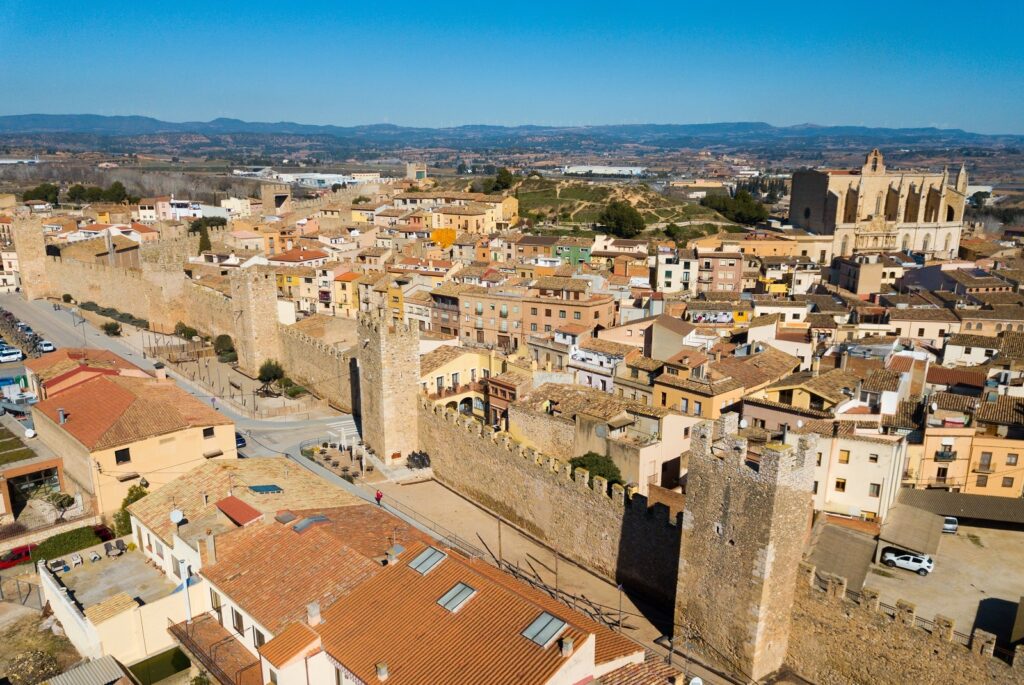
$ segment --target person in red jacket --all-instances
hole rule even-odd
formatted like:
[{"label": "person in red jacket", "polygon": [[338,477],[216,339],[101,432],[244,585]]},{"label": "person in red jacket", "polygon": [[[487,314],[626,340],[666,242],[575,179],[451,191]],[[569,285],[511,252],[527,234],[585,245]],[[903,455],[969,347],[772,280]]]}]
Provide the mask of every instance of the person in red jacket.
[{"label": "person in red jacket", "polygon": [[383,492],[378,489],[375,494],[375,499],[378,505],[381,505],[381,501],[383,497]]}]

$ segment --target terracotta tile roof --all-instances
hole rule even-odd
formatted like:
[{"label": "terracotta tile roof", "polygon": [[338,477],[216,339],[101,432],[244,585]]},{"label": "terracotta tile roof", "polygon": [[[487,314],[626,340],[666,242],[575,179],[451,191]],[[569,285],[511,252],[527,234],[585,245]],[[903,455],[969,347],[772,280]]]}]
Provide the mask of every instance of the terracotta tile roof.
[{"label": "terracotta tile roof", "polygon": [[888,414],[882,416],[881,423],[883,426],[902,429],[913,430],[920,427],[923,420],[923,408],[920,397],[916,397],[907,400],[903,400],[899,402],[896,413],[890,415]]},{"label": "terracotta tile roof", "polygon": [[683,366],[687,368],[695,368],[707,362],[709,358],[702,348],[686,345],[682,345],[677,352],[666,360],[667,363]]},{"label": "terracotta tile roof", "polygon": [[894,392],[898,390],[900,381],[900,374],[891,370],[880,369],[871,371],[862,384],[861,389],[867,392]]},{"label": "terracotta tile roof", "polygon": [[[221,494],[229,494],[262,513],[272,515],[282,510],[310,507],[334,508],[351,504],[361,504],[361,500],[341,489],[331,485],[286,458],[269,458],[207,461],[129,506],[129,511],[167,544],[171,541],[176,528],[169,520],[169,512],[175,508],[182,510],[188,521],[176,532],[186,541],[203,536],[209,527],[219,531],[235,529],[236,525],[219,510],[214,499]],[[249,488],[260,485],[277,485],[281,492],[258,494]]]},{"label": "terracotta tile roof", "polygon": [[892,309],[888,309],[888,317],[890,321],[926,321],[957,322],[959,319],[954,311],[944,308],[922,308]]},{"label": "terracotta tile roof", "polygon": [[324,259],[328,258],[328,253],[319,250],[299,248],[295,248],[269,257],[270,262],[275,262],[298,263],[309,261]]},{"label": "terracotta tile roof", "polygon": [[442,345],[422,356],[420,362],[420,372],[422,377],[428,376],[438,369],[453,361],[454,361],[465,355],[479,355],[481,351],[450,345]]},{"label": "terracotta tile roof", "polygon": [[801,372],[793,374],[769,386],[770,389],[780,389],[801,387],[812,393],[822,397],[831,402],[838,403],[850,397],[842,392],[843,388],[855,389],[860,382],[860,378],[856,374],[840,369],[832,369],[815,377],[811,372]]},{"label": "terracotta tile roof", "polygon": [[192,428],[233,424],[230,419],[187,393],[170,380],[104,375],[89,380],[36,404],[34,411],[39,411],[55,422],[59,423],[59,409],[64,409],[67,418],[61,428],[91,451],[110,448],[135,442],[147,438]]},{"label": "terracotta tile roof", "polygon": [[[503,572],[479,560],[469,561],[452,552],[423,576],[409,567],[409,562],[427,547],[418,541],[408,545],[400,560],[372,577],[324,612],[324,621],[316,628],[322,638],[324,650],[363,682],[375,682],[375,664],[382,662],[388,665],[389,681],[399,685],[424,685],[436,683],[547,683],[566,663],[557,641],[542,647],[521,634],[543,611],[567,623],[563,631],[555,636],[573,638],[573,653],[583,648],[588,639],[595,639],[595,663],[599,665],[632,657],[639,661],[643,649],[624,637],[574,611],[557,600],[515,580]],[[454,613],[439,605],[438,600],[461,582],[475,591]]]},{"label": "terracotta tile roof", "polygon": [[[1004,395],[1000,395],[995,402],[982,402],[975,414],[975,418],[978,422],[1005,425],[1024,424],[1024,398]],[[975,398],[970,398],[973,402]]]},{"label": "terracotta tile roof", "polygon": [[987,377],[985,374],[959,369],[953,369],[935,365],[929,367],[926,378],[927,383],[938,385],[965,385],[980,388],[984,387]]},{"label": "terracotta tile roof", "polygon": [[641,355],[634,355],[626,360],[626,365],[629,367],[635,368],[646,371],[653,372],[660,369],[664,366],[664,362],[648,357]]},{"label": "terracotta tile roof", "polygon": [[589,281],[582,279],[568,278],[551,276],[534,279],[531,285],[533,288],[550,290],[561,290],[573,292],[585,292],[589,290],[590,286]]},{"label": "terracotta tile roof", "polygon": [[132,596],[124,592],[119,592],[101,602],[87,607],[84,611],[85,615],[94,625],[112,618],[120,614],[125,611],[138,607],[139,603],[134,600]]},{"label": "terracotta tile roof", "polygon": [[360,278],[361,274],[353,272],[346,272],[335,276],[334,280],[341,282],[351,282],[356,280]]},{"label": "terracotta tile roof", "polygon": [[679,335],[685,336],[696,329],[694,325],[681,319],[673,317],[668,315],[662,314],[655,319],[655,324],[661,326],[665,327]]},{"label": "terracotta tile roof", "polygon": [[274,667],[280,669],[297,657],[306,655],[320,644],[320,635],[306,623],[300,622],[293,622],[257,650]]},{"label": "terracotta tile roof", "polygon": [[762,343],[764,347],[763,351],[744,357],[723,357],[720,361],[709,364],[709,370],[738,380],[747,388],[753,388],[780,379],[801,366],[799,358]]},{"label": "terracotta tile roof", "polygon": [[1000,345],[1000,338],[993,336],[987,336],[978,334],[962,333],[952,334],[947,340],[945,344],[963,347],[974,347],[992,349],[999,349]]},{"label": "terracotta tile roof", "polygon": [[[396,535],[404,546],[426,539],[425,535],[398,519],[382,512],[374,505],[363,504],[346,507],[303,512],[293,521],[283,525],[275,520],[230,531],[217,537],[217,562],[203,566],[200,573],[240,606],[260,624],[276,635],[290,623],[306,618],[307,605],[315,601],[324,609],[386,568],[373,559],[383,555],[388,548],[390,536]],[[295,528],[304,515],[324,515],[328,520],[307,527],[299,533]]]},{"label": "terracotta tile roof", "polygon": [[973,412],[978,399],[972,396],[962,394],[946,392],[935,392],[929,398],[931,403],[937,404],[938,408],[944,410],[958,411],[966,413]]},{"label": "terracotta tile roof", "polygon": [[26,360],[23,365],[35,374],[43,381],[62,375],[80,366],[87,366],[91,368],[119,370],[126,369],[141,371],[139,367],[129,362],[113,352],[94,348],[62,348],[53,352],[45,354],[37,358]]},{"label": "terracotta tile roof", "polygon": [[232,495],[216,502],[216,506],[219,510],[236,524],[240,526],[244,526],[262,518],[261,512],[237,497]]},{"label": "terracotta tile roof", "polygon": [[585,350],[607,355],[624,357],[628,354],[636,349],[634,346],[598,338],[585,338],[579,342],[579,348]]},{"label": "terracotta tile roof", "polygon": [[553,411],[570,418],[579,413],[586,413],[609,421],[626,411],[639,415],[658,418],[674,413],[670,409],[647,405],[642,402],[614,396],[608,393],[586,386],[545,383],[516,400],[516,404],[538,411],[544,411],[551,402]]}]

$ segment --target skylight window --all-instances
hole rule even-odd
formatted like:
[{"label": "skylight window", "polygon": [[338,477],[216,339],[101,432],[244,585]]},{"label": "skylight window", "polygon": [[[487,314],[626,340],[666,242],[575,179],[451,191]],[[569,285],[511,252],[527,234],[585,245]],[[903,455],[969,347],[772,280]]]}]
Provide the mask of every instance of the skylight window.
[{"label": "skylight window", "polygon": [[459,582],[438,600],[438,604],[453,613],[457,612],[466,601],[475,594],[476,590],[462,582]]},{"label": "skylight window", "polygon": [[563,630],[567,624],[563,621],[546,612],[542,612],[521,634],[541,647],[547,647]]},{"label": "skylight window", "polygon": [[302,533],[311,526],[315,524],[328,521],[328,517],[321,515],[314,515],[303,519],[293,526],[293,530],[298,533]]},{"label": "skylight window", "polygon": [[433,547],[429,547],[418,555],[410,562],[409,567],[422,575],[426,575],[431,570],[446,557],[445,553]]}]

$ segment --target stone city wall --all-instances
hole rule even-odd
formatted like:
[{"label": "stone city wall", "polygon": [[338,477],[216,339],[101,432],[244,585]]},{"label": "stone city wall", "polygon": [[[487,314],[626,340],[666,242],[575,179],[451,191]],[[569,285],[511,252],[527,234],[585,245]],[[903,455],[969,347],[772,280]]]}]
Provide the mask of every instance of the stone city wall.
[{"label": "stone city wall", "polygon": [[62,260],[58,257],[47,257],[47,271],[51,276],[53,291],[49,295],[58,298],[67,292],[79,303],[89,301],[146,319],[150,318],[149,284],[142,269],[114,267],[105,264],[82,262],[74,260]]},{"label": "stone city wall", "polygon": [[536,412],[513,403],[509,407],[509,421],[510,431],[514,438],[527,446],[559,459],[568,460],[575,456],[576,425],[572,418],[558,417],[542,412]]},{"label": "stone city wall", "polygon": [[623,583],[626,588],[660,601],[674,602],[680,539],[678,520],[669,520],[668,508],[661,504],[648,508],[646,498],[613,484],[609,497],[606,479],[595,477],[591,488],[586,469],[572,470],[569,464],[539,453],[474,420],[434,405],[421,397],[419,413],[419,446],[430,455],[434,475],[442,482],[555,549],[560,554],[609,579]]},{"label": "stone city wall", "polygon": [[906,683],[1024,683],[1024,648],[1018,648],[1011,665],[992,655],[996,636],[981,630],[974,630],[971,636],[956,632],[953,620],[942,616],[926,621],[918,618],[913,604],[899,601],[893,609],[880,605],[878,592],[867,587],[852,599],[847,597],[845,579],[829,576],[823,579],[824,590],[818,587],[814,566],[802,563],[798,580],[786,665],[808,680],[823,685],[853,685],[863,683],[883,685],[902,685]]},{"label": "stone city wall", "polygon": [[281,362],[292,380],[304,386],[320,397],[325,399],[333,406],[347,413],[353,413],[353,399],[351,374],[353,354],[353,348],[343,348],[326,344],[286,325],[279,325],[278,329],[281,340]]}]

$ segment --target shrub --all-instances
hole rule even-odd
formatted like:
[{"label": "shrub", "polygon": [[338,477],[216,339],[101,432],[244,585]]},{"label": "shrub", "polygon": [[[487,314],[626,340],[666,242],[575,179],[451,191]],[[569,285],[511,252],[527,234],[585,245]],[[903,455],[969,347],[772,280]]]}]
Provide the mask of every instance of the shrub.
[{"label": "shrub", "polygon": [[110,318],[116,318],[120,313],[117,309],[108,307],[103,307],[96,312],[101,315]]},{"label": "shrub", "polygon": [[122,332],[121,324],[111,321],[111,322],[107,322],[102,325],[102,329],[105,334],[112,337],[120,336]]},{"label": "shrub", "polygon": [[95,302],[90,301],[86,301],[79,305],[80,309],[87,311],[91,311],[95,312],[99,307]]},{"label": "shrub", "polygon": [[148,492],[142,485],[132,485],[127,492],[120,509],[113,516],[113,522],[116,535],[121,536],[131,535],[130,515],[127,509],[131,504],[146,496]]},{"label": "shrub", "polygon": [[175,327],[174,334],[178,336],[189,340],[198,335],[198,331],[182,322],[178,322]]},{"label": "shrub", "polygon": [[231,336],[226,334],[222,334],[215,337],[213,345],[214,350],[219,356],[235,350]]},{"label": "shrub", "polygon": [[623,482],[620,470],[610,457],[593,452],[589,452],[584,455],[572,458],[569,462],[573,469],[580,468],[588,469],[591,479],[595,476],[600,476],[606,478],[609,484],[617,483],[622,484]]},{"label": "shrub", "polygon": [[237,362],[238,358],[237,352],[233,351],[218,356],[218,360],[223,363],[233,363]]},{"label": "shrub", "polygon": [[101,541],[90,526],[85,526],[52,536],[39,544],[31,553],[32,562],[56,559],[68,554],[99,544]]},{"label": "shrub", "polygon": [[258,378],[262,383],[271,383],[279,380],[284,377],[284,370],[280,363],[274,360],[265,360],[260,367]]},{"label": "shrub", "polygon": [[284,391],[287,396],[291,398],[294,398],[306,393],[306,389],[302,386],[297,385],[293,385]]},{"label": "shrub", "polygon": [[289,377],[285,376],[278,381],[278,385],[283,389],[287,389],[291,387],[295,384]]},{"label": "shrub", "polygon": [[131,320],[131,324],[136,327],[142,329],[148,329],[149,325],[148,320],[141,318],[134,318]]},{"label": "shrub", "polygon": [[62,301],[65,303],[71,303],[73,299],[73,297],[68,293],[64,293],[62,296]]}]

